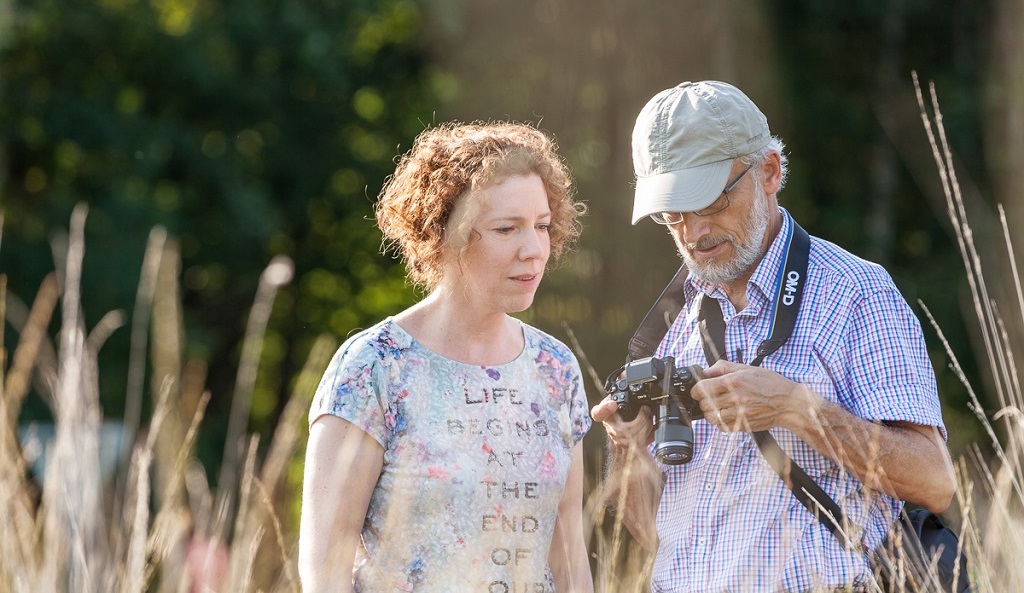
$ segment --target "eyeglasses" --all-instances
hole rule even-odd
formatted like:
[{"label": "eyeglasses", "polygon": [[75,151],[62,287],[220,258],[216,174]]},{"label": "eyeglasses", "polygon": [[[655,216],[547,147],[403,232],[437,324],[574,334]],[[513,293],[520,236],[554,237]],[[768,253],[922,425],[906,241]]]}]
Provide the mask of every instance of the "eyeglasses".
[{"label": "eyeglasses", "polygon": [[[731,203],[730,193],[744,176],[754,165],[750,164],[733,179],[728,183],[721,193],[722,195],[713,203],[707,207],[700,210],[692,211],[693,214],[703,217],[714,215],[728,208]],[[654,222],[663,225],[673,225],[678,224],[684,220],[684,212],[660,212],[649,215]]]}]

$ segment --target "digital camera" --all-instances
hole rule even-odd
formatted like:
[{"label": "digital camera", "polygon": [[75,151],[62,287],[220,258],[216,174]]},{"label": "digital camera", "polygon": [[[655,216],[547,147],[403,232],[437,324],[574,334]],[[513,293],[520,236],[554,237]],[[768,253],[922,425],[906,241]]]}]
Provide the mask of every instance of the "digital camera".
[{"label": "digital camera", "polygon": [[703,377],[702,368],[695,366],[676,368],[674,358],[670,357],[661,358],[649,357],[631,361],[608,376],[605,383],[605,390],[610,399],[618,404],[618,413],[623,420],[630,421],[636,418],[642,405],[650,408],[655,419],[655,454],[659,461],[668,465],[677,465],[689,462],[693,454],[693,440],[692,421],[703,417],[703,413],[698,403],[691,398],[690,389]]}]

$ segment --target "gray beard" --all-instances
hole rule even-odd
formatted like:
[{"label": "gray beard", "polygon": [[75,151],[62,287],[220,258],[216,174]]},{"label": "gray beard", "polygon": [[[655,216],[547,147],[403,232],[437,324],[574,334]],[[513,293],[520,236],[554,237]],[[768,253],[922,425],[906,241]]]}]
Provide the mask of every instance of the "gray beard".
[{"label": "gray beard", "polygon": [[689,247],[683,245],[680,250],[682,258],[689,271],[695,278],[716,286],[726,285],[738,279],[759,262],[763,255],[762,248],[770,218],[766,196],[760,188],[755,188],[754,205],[749,218],[744,222],[744,229],[747,240],[739,243],[731,234],[724,237],[734,245],[735,252],[732,258],[723,262],[712,261],[702,264],[694,258]]}]

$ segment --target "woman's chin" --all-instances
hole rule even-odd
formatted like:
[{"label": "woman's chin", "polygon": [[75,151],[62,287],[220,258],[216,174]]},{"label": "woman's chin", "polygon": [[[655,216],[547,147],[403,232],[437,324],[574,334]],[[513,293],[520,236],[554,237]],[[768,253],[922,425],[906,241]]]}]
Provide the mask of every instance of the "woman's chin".
[{"label": "woman's chin", "polygon": [[511,314],[516,313],[520,313],[527,310],[532,306],[534,299],[533,295],[526,298],[509,299],[504,308],[505,312]]}]

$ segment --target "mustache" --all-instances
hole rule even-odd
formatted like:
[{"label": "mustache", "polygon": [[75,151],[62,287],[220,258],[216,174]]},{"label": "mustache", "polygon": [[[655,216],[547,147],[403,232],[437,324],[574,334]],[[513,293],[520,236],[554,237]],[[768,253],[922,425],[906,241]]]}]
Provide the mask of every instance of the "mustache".
[{"label": "mustache", "polygon": [[694,243],[685,243],[684,245],[689,251],[702,250],[708,249],[724,242],[735,242],[734,238],[730,235],[723,235],[721,236],[713,236],[705,237]]}]

